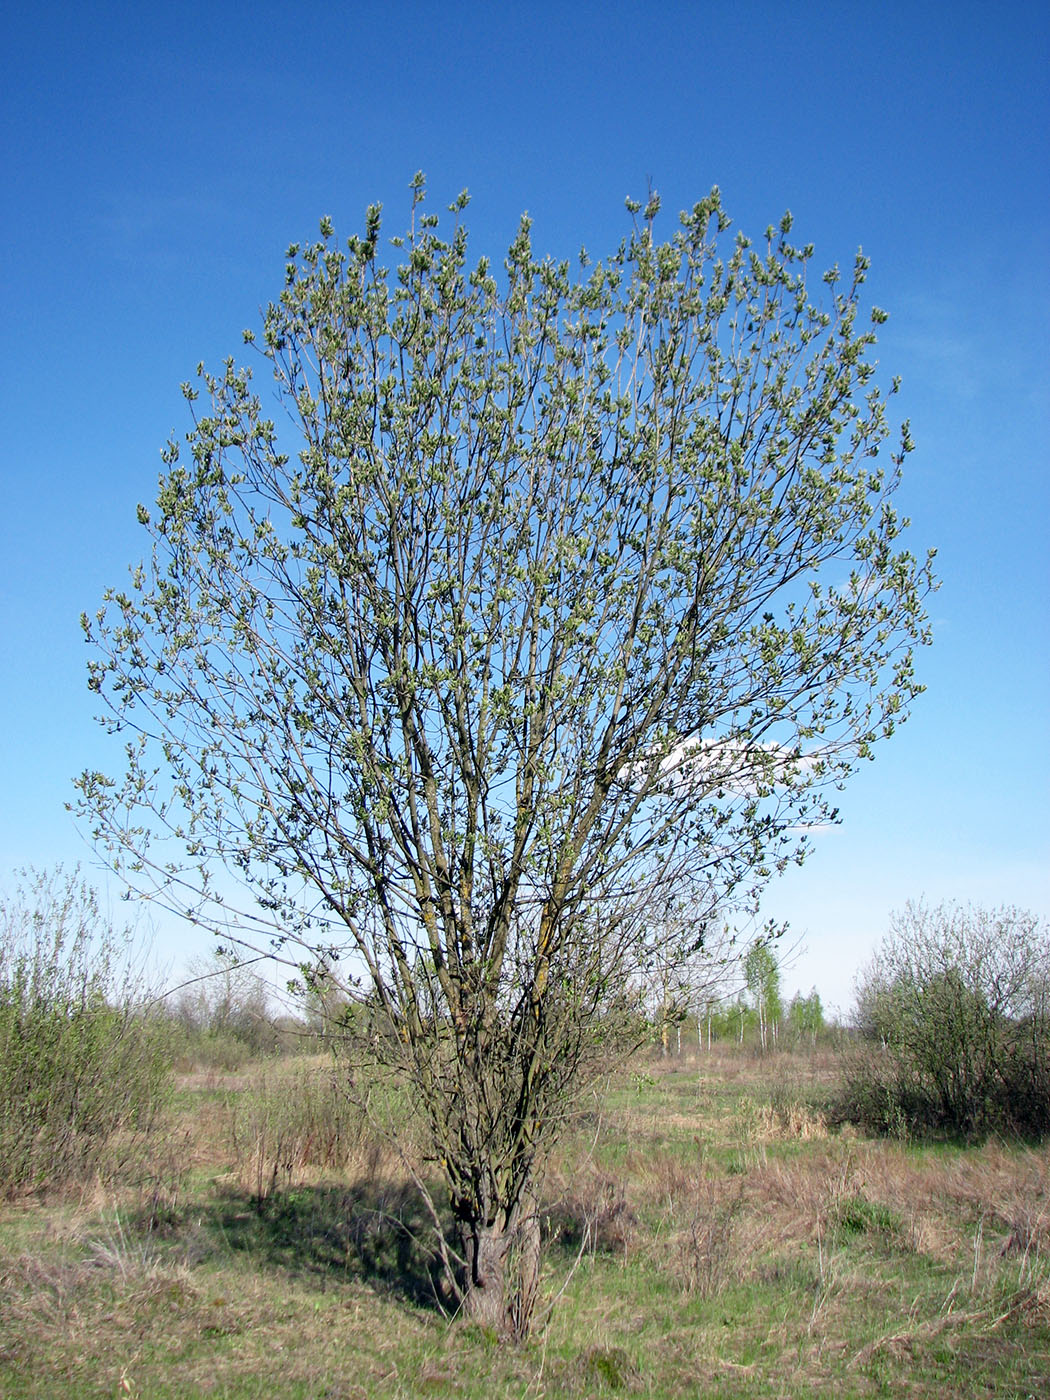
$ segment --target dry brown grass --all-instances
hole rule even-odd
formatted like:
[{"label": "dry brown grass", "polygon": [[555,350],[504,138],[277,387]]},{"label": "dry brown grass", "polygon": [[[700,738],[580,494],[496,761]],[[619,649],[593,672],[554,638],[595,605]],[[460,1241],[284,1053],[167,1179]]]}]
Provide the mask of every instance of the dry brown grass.
[{"label": "dry brown grass", "polygon": [[[632,1223],[621,1244],[624,1263],[658,1272],[688,1295],[707,1301],[741,1288],[801,1290],[806,1312],[803,1330],[785,1323],[780,1332],[756,1309],[763,1348],[781,1344],[780,1367],[794,1379],[785,1394],[829,1394],[843,1366],[865,1378],[925,1356],[972,1358],[993,1373],[1005,1356],[1032,1376],[1049,1373],[1047,1300],[1050,1281],[1050,1152],[991,1142],[980,1148],[923,1150],[831,1129],[815,1103],[820,1093],[800,1075],[797,1064],[776,1067],[743,1056],[720,1078],[717,1062],[646,1068],[653,1089],[624,1095],[610,1114],[609,1135],[630,1143],[618,1175],[601,1177],[599,1198],[586,1196],[586,1173],[575,1175],[583,1212],[602,1218],[601,1201],[617,1200],[616,1219]],[[711,1367],[730,1387],[745,1378],[749,1368],[712,1356]],[[914,1394],[943,1394],[943,1384],[921,1382]],[[1035,1359],[1022,1364],[1029,1342]]]},{"label": "dry brown grass", "polygon": [[116,1204],[103,1190],[6,1213],[0,1262],[0,1394],[7,1374],[40,1375],[40,1386],[14,1395],[251,1396],[303,1394],[337,1400],[422,1394],[580,1396],[620,1389],[659,1398],[700,1392],[713,1397],[866,1397],[881,1394],[943,1400],[955,1375],[966,1375],[976,1396],[1034,1396],[1050,1370],[1050,1152],[1003,1145],[923,1150],[829,1130],[797,1060],[782,1066],[743,1056],[721,1079],[713,1059],[686,1067],[644,1066],[616,1088],[608,1111],[554,1160],[545,1195],[549,1294],[565,1289],[538,1349],[498,1355],[482,1335],[446,1324],[421,1293],[408,1297],[398,1273],[400,1240],[383,1234],[389,1222],[412,1224],[395,1153],[368,1154],[365,1136],[337,1167],[302,1154],[284,1187],[262,1200],[252,1157],[236,1161],[262,1080],[251,1074],[184,1085],[184,1116],[162,1162]]}]

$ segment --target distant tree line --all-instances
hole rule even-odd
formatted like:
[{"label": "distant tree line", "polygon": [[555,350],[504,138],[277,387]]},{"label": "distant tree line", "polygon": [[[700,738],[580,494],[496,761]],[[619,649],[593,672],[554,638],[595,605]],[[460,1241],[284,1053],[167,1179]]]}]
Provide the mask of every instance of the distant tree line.
[{"label": "distant tree line", "polygon": [[[692,956],[679,963],[670,958],[656,966],[643,992],[654,1040],[663,1056],[730,1043],[764,1051],[782,1048],[811,1048],[840,1028],[828,1026],[819,992],[814,986],[807,995],[797,991],[785,1004],[781,988],[781,968],[773,946],[778,930],[766,930],[742,951],[734,950],[734,939],[726,930],[714,947],[710,941],[700,944]],[[676,950],[689,943],[679,936],[667,946]]]}]

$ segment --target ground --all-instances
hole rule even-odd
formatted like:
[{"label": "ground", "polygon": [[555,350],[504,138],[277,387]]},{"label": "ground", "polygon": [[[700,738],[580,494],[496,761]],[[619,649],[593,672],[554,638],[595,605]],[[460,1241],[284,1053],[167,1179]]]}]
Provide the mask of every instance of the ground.
[{"label": "ground", "polygon": [[551,1319],[528,1345],[514,1348],[444,1315],[442,1289],[425,1251],[427,1217],[394,1160],[345,1106],[324,1062],[306,1061],[184,1076],[163,1133],[114,1146],[110,1168],[72,1195],[25,1198],[0,1210],[0,1398],[129,1396],[152,1400],[357,1400],[420,1396],[562,1396],[728,1397],[1050,1397],[1050,1150],[995,1142],[925,1146],[863,1138],[847,1127],[829,1128],[824,1110],[837,1075],[833,1052],[754,1054],[718,1049],[691,1057],[638,1061],[595,1100],[553,1163],[544,1192],[545,1281]]}]

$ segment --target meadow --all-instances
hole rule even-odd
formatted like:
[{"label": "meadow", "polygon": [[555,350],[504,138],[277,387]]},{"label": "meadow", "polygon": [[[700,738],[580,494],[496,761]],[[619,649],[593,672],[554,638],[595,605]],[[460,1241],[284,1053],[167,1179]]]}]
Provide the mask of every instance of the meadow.
[{"label": "meadow", "polygon": [[116,1132],[78,1187],[23,1195],[0,1206],[0,1394],[7,1400],[101,1397],[339,1400],[430,1395],[548,1397],[618,1394],[652,1397],[1033,1397],[1050,1397],[1050,1150],[1003,1141],[918,1143],[865,1136],[830,1112],[840,1074],[839,1051],[825,1047],[759,1053],[747,1046],[719,1045],[679,1056],[640,1056],[587,1105],[550,1166],[542,1204],[549,1319],[529,1344],[515,1347],[449,1316],[428,1245],[429,1218],[396,1156],[342,1094],[337,1067],[321,1054],[250,1061],[234,1069],[183,1065],[164,1116],[150,1128]]}]

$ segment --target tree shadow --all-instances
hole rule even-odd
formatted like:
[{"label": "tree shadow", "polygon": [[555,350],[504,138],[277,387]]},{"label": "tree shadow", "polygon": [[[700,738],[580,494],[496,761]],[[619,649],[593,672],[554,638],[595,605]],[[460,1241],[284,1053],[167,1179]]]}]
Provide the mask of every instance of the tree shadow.
[{"label": "tree shadow", "polygon": [[363,1182],[352,1186],[318,1185],[285,1190],[260,1200],[240,1191],[228,1191],[204,1211],[204,1223],[209,1232],[220,1235],[228,1249],[276,1269],[316,1278],[322,1286],[349,1279],[363,1280],[421,1308],[439,1309],[442,1305],[442,1265],[433,1246],[434,1223],[416,1186],[408,1183]]}]

